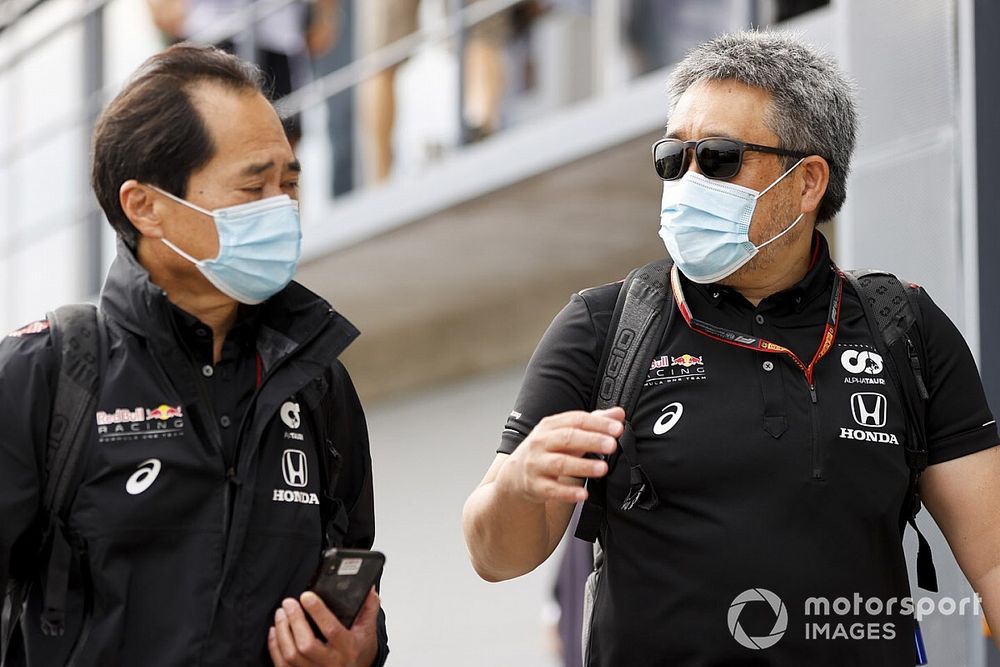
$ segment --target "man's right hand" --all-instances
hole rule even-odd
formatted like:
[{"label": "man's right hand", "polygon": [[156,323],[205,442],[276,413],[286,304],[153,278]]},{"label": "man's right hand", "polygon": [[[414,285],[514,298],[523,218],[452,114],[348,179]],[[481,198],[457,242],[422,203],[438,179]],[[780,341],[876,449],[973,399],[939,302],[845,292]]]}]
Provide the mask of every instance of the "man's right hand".
[{"label": "man's right hand", "polygon": [[602,460],[583,458],[587,454],[611,455],[617,447],[616,439],[623,433],[625,414],[622,408],[617,407],[593,412],[574,411],[557,414],[542,419],[527,437],[508,458],[497,474],[496,483],[498,491],[538,504],[554,501],[577,503],[586,499],[587,491],[579,485],[579,479],[601,477],[608,473],[608,464]]}]

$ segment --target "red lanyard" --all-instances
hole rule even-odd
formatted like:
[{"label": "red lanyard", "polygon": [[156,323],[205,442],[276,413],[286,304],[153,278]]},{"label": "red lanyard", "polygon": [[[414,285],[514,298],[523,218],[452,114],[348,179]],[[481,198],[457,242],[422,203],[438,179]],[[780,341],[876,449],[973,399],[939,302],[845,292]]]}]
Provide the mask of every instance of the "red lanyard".
[{"label": "red lanyard", "polygon": [[813,386],[813,371],[818,361],[826,355],[833,346],[838,329],[842,300],[844,275],[837,269],[835,283],[832,291],[828,317],[820,344],[811,362],[807,366],[788,348],[759,337],[716,326],[695,318],[687,304],[681,284],[678,270],[676,264],[671,271],[671,283],[675,299],[684,320],[692,330],[727,344],[767,353],[782,354],[788,355],[803,372],[812,390]]}]

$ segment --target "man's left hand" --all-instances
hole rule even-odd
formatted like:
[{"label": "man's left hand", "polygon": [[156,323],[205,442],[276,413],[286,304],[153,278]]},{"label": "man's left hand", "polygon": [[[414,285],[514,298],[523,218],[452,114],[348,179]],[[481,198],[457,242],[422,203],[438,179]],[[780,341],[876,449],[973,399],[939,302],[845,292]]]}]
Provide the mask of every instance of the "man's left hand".
[{"label": "man's left hand", "polygon": [[[298,600],[286,598],[275,614],[275,623],[270,629],[268,635],[268,648],[275,667],[371,667],[377,656],[377,623],[380,601],[373,587],[351,629],[346,629],[316,594],[306,591]],[[323,635],[324,639],[317,638],[306,617],[307,612]]]}]

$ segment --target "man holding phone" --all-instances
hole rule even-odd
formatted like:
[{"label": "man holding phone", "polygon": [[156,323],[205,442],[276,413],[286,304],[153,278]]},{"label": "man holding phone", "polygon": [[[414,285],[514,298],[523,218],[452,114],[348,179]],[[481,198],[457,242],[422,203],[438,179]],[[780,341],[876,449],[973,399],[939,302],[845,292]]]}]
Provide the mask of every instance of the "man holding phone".
[{"label": "man holding phone", "polygon": [[348,629],[310,588],[326,546],[369,550],[374,540],[373,484],[366,422],[356,392],[338,356],[359,332],[324,300],[291,280],[299,258],[298,182],[300,169],[275,110],[262,93],[260,71],[223,51],[181,44],[148,59],[101,115],[94,133],[91,184],[120,240],[98,308],[65,308],[0,340],[0,589],[7,589],[2,642],[3,666],[97,665],[248,665],[364,667],[384,664],[388,651],[384,617],[375,588],[368,583],[357,620]]}]

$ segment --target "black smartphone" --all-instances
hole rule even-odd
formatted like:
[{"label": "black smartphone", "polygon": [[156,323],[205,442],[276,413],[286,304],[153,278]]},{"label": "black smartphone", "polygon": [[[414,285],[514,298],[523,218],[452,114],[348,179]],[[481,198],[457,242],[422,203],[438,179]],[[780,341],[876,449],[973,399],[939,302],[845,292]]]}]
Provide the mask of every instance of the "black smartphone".
[{"label": "black smartphone", "polygon": [[351,628],[370,590],[382,573],[385,561],[384,554],[374,551],[332,548],[324,552],[320,567],[309,589],[318,595],[346,628]]}]

